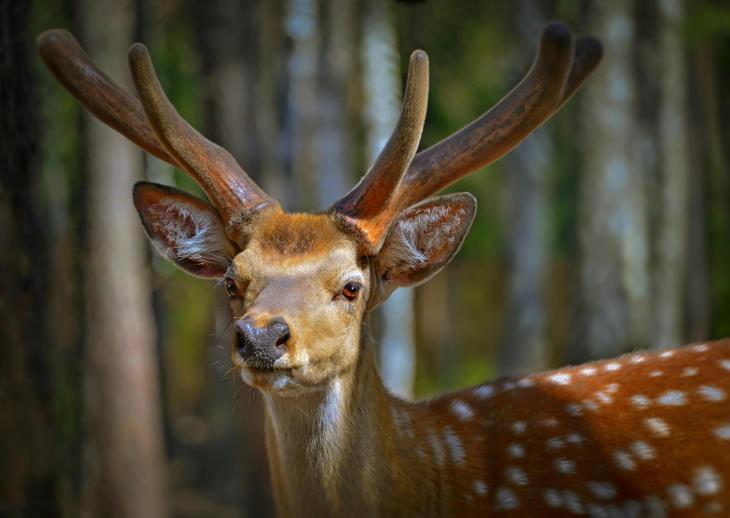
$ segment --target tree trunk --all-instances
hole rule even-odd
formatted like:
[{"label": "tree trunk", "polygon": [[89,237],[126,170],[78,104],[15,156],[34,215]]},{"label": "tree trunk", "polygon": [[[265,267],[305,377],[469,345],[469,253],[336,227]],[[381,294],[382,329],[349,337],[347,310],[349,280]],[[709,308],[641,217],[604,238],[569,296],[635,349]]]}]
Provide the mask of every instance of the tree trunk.
[{"label": "tree trunk", "polygon": [[[364,116],[366,123],[367,150],[366,159],[369,167],[375,160],[395,127],[399,115],[402,90],[399,58],[392,7],[386,2],[378,0],[366,3],[363,24],[363,36],[362,51],[364,90],[365,95]],[[403,397],[412,397],[415,372],[414,317],[414,295],[412,289],[401,288],[393,293],[381,308],[382,330],[379,367],[385,386],[392,392]]]},{"label": "tree trunk", "polygon": [[[501,373],[507,375],[544,370],[548,365],[549,353],[546,342],[546,323],[545,286],[549,252],[548,227],[548,189],[553,154],[552,133],[550,126],[544,126],[531,135],[509,155],[505,163],[508,215],[508,261],[510,268],[508,283],[507,317],[503,343],[500,351],[499,368]],[[535,48],[536,38],[545,20],[532,0],[524,0],[519,3],[517,26],[521,39],[530,45],[523,45],[524,54]]]},{"label": "tree trunk", "polygon": [[[141,227],[131,201],[132,184],[141,176],[142,155],[133,145],[94,118],[89,117],[86,134],[88,144],[89,182],[89,245],[87,291],[88,302],[85,393],[89,435],[85,461],[87,477],[83,503],[85,516],[157,517],[166,516],[166,488],[157,362],[155,356],[155,334]],[[87,2],[82,7],[85,44],[89,53],[111,77],[129,85],[126,54],[131,41],[133,22],[132,6],[129,2],[107,1]]]},{"label": "tree trunk", "polygon": [[579,277],[579,302],[576,335],[569,352],[569,361],[573,362],[614,355],[646,342],[648,336],[649,308],[649,283],[647,267],[647,218],[644,180],[638,163],[634,137],[636,133],[636,89],[631,65],[634,34],[633,3],[626,0],[592,4],[592,27],[586,32],[597,36],[608,50],[603,62],[586,86],[582,97],[583,127],[581,132],[585,154],[581,191],[579,230],[581,261]]},{"label": "tree trunk", "polygon": [[54,407],[56,395],[53,357],[55,344],[45,312],[49,281],[47,215],[40,195],[42,188],[39,154],[39,134],[35,80],[32,73],[33,46],[28,27],[29,1],[0,0],[0,143],[0,245],[5,252],[0,255],[0,267],[3,273],[0,283],[0,326],[2,330],[0,372],[0,407],[3,415],[0,421],[0,432],[4,445],[0,454],[0,465],[3,475],[0,485],[0,516],[53,516],[62,514],[59,504],[59,473],[55,440],[57,425]]},{"label": "tree trunk", "polygon": [[678,346],[683,343],[683,323],[684,279],[687,256],[687,237],[689,213],[689,156],[686,72],[683,38],[683,4],[681,0],[658,1],[659,50],[660,62],[659,87],[660,101],[658,122],[659,174],[658,212],[655,265],[653,269],[653,302],[654,323],[652,334],[653,345],[661,347]]}]

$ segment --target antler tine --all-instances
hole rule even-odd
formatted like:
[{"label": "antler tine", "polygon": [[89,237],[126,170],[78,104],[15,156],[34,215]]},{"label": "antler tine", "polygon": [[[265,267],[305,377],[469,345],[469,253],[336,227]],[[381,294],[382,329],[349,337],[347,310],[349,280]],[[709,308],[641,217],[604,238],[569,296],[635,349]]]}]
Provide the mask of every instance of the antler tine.
[{"label": "antler tine", "polygon": [[257,211],[277,203],[257,186],[228,152],[205,138],[182,118],[166,96],[159,82],[146,47],[142,44],[136,43],[130,47],[129,58],[133,78],[145,112],[155,134],[167,153],[187,172],[199,183],[219,212],[227,228],[234,227],[246,213]]},{"label": "antler tine", "polygon": [[149,125],[142,106],[139,100],[122,89],[97,68],[72,35],[67,31],[60,29],[52,29],[41,34],[37,40],[38,50],[44,62],[53,74],[75,98],[100,120],[125,136],[134,143],[161,159],[173,165],[178,166],[161,146]]},{"label": "antler tine", "polygon": [[418,148],[426,115],[428,98],[428,56],[423,50],[416,50],[411,54],[408,75],[401,112],[395,129],[370,170],[350,192],[333,206],[332,210],[351,220],[360,230],[373,249],[377,249],[381,245],[390,222],[390,218],[386,212],[390,200],[402,179]]},{"label": "antler tine", "polygon": [[522,81],[494,107],[460,131],[416,155],[396,193],[392,210],[396,212],[434,194],[471,172],[494,162],[513,148],[557,111],[577,89],[602,58],[600,42],[592,38],[578,38],[575,44],[570,29],[561,22],[553,22],[546,26],[542,33],[538,52],[532,67]]}]

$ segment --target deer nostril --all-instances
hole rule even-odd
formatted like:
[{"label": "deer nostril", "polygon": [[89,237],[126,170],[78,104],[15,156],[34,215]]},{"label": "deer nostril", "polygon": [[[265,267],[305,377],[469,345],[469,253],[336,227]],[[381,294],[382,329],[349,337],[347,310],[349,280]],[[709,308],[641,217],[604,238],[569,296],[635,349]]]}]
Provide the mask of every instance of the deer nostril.
[{"label": "deer nostril", "polygon": [[287,331],[279,336],[276,341],[276,346],[280,346],[284,344],[289,340],[290,336],[290,334],[288,330]]},{"label": "deer nostril", "polygon": [[242,330],[237,330],[236,335],[236,350],[240,356],[244,357],[246,353],[247,343],[246,339],[241,331]]},{"label": "deer nostril", "polygon": [[277,318],[271,322],[269,328],[275,338],[275,345],[280,346],[284,345],[289,340],[290,336],[290,332],[289,328],[287,324],[283,319]]}]

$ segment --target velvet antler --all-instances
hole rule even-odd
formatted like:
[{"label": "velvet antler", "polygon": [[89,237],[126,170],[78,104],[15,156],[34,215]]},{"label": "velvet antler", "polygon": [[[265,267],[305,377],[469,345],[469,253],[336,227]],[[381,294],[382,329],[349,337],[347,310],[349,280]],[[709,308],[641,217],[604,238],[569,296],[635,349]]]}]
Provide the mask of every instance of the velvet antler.
[{"label": "velvet antler", "polygon": [[38,49],[47,66],[67,89],[73,95],[99,119],[157,157],[186,171],[199,183],[227,226],[235,225],[242,215],[276,204],[248,176],[228,152],[206,139],[182,119],[165,95],[157,78],[146,48],[140,44],[132,45],[129,56],[133,77],[142,102],[123,90],[94,65],[71,34],[64,30],[54,29],[43,33],[38,39]]},{"label": "velvet antler", "polygon": [[[560,22],[553,22],[543,29],[536,59],[524,79],[493,108],[461,130],[417,155],[410,161],[405,174],[395,168],[380,171],[376,174],[371,170],[355,189],[333,207],[334,211],[344,214],[364,235],[371,253],[377,251],[393,219],[404,209],[432,195],[471,172],[494,162],[513,148],[555,113],[566,102],[598,64],[603,53],[599,41],[590,37],[574,38],[569,28]],[[406,142],[410,149],[418,144],[411,139],[397,136],[402,129],[399,123],[385,150],[390,147],[391,143]],[[403,110],[407,111],[410,100],[407,87]]]}]

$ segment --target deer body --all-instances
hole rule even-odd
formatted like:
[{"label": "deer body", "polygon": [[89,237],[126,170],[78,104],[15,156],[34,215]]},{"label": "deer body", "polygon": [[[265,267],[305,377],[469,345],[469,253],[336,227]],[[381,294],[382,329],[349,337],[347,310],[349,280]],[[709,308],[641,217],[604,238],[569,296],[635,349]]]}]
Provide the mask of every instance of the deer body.
[{"label": "deer body", "polygon": [[730,404],[730,340],[672,351],[646,353],[483,385],[420,403],[407,403],[388,394],[378,376],[372,346],[364,342],[362,330],[369,312],[399,287],[419,285],[441,271],[458,251],[475,217],[476,199],[465,193],[431,197],[447,185],[502,156],[564,105],[601,59],[601,44],[589,37],[574,38],[568,27],[556,22],[543,29],[537,58],[523,81],[489,112],[450,137],[416,155],[426,111],[429,60],[421,50],[412,54],[400,120],[374,165],[354,188],[325,213],[289,214],[263,192],[227,152],[206,139],[181,118],[164,94],[144,45],[134,44],[128,55],[139,100],[123,91],[93,65],[70,34],[55,29],[40,36],[39,51],[52,72],[93,114],[154,155],[190,174],[206,192],[210,203],[169,187],[141,181],[134,187],[133,199],[149,238],[161,254],[192,275],[221,280],[230,298],[235,330],[231,359],[243,382],[262,390],[266,404],[267,446],[278,510],[285,516],[390,515],[644,516],[723,514],[730,512]]},{"label": "deer body", "polygon": [[640,352],[613,359],[516,378],[507,378],[418,403],[408,403],[386,394],[369,354],[355,372],[339,377],[330,391],[302,402],[288,402],[267,397],[267,445],[277,497],[283,515],[326,514],[383,515],[405,514],[456,516],[472,515],[557,516],[723,516],[730,507],[730,339],[665,351]]}]

